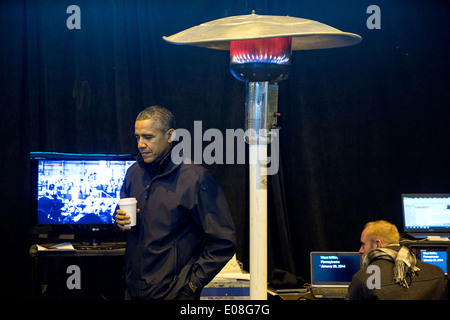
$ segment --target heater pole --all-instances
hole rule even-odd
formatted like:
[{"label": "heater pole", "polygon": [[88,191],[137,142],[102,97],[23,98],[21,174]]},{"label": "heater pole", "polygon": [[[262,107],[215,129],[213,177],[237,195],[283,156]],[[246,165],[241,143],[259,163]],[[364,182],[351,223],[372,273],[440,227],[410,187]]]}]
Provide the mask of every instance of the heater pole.
[{"label": "heater pole", "polygon": [[270,141],[270,128],[267,128],[268,124],[268,106],[269,82],[247,82],[246,111],[246,141],[249,145],[249,165],[250,223],[250,300],[267,300],[267,243],[267,150],[267,146]]},{"label": "heater pole", "polygon": [[258,144],[249,146],[250,174],[250,266],[250,300],[267,300],[267,207],[267,176],[265,175],[264,168],[261,167],[261,162],[265,161],[267,157],[267,145]]}]

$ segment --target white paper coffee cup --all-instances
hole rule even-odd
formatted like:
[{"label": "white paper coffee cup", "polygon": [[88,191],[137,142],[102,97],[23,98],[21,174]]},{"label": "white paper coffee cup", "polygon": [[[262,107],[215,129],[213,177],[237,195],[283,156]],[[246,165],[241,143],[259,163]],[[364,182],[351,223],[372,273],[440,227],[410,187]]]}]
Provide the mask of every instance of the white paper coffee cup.
[{"label": "white paper coffee cup", "polygon": [[124,226],[128,227],[132,227],[136,225],[136,208],[137,200],[134,198],[124,198],[119,200],[119,206],[121,210],[125,211],[128,216],[130,216],[130,223]]}]

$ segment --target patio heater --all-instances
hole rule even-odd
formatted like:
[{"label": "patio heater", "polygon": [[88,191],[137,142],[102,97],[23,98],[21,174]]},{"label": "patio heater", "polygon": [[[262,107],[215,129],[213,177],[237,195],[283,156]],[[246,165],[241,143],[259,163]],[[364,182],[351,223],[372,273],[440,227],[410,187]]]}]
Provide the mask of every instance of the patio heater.
[{"label": "patio heater", "polygon": [[[171,43],[182,45],[190,45],[213,49],[230,51],[230,70],[234,77],[246,83],[245,124],[245,140],[249,147],[250,238],[250,300],[267,300],[267,201],[268,145],[276,138],[277,130],[272,130],[276,127],[278,91],[278,81],[288,79],[292,50],[306,50],[332,48],[349,46],[359,43],[362,38],[358,35],[344,32],[321,23],[311,20],[287,16],[259,15],[253,13],[249,15],[232,16],[207,22],[185,30],[163,39]],[[271,158],[278,157],[275,147],[271,149]]]}]

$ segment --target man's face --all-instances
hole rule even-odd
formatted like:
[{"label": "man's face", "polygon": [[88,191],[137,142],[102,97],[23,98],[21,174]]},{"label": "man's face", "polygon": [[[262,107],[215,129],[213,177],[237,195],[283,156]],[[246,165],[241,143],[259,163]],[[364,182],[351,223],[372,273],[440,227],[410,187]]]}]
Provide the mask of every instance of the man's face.
[{"label": "man's face", "polygon": [[171,135],[173,128],[166,132],[161,131],[157,126],[154,120],[150,119],[145,120],[139,120],[135,122],[135,135],[137,142],[137,146],[142,156],[145,163],[151,163],[155,161],[160,160],[166,153],[170,148],[172,140]]},{"label": "man's face", "polygon": [[373,239],[369,236],[369,232],[368,228],[365,228],[362,233],[361,236],[360,240],[361,242],[361,246],[359,250],[359,253],[363,255],[364,258],[370,251],[371,251],[376,248],[377,248],[377,242],[373,241]]}]

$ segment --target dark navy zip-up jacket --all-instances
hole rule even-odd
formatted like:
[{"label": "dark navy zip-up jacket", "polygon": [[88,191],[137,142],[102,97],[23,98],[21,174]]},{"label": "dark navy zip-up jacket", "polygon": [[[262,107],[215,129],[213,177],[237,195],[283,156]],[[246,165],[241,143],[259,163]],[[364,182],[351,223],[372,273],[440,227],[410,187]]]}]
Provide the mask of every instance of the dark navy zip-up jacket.
[{"label": "dark navy zip-up jacket", "polygon": [[141,210],[137,215],[137,224],[128,231],[125,258],[126,299],[175,299],[190,281],[200,290],[215,277],[235,253],[235,229],[225,197],[222,190],[210,172],[200,165],[182,163],[176,164],[171,162],[170,152],[158,166],[145,164],[139,154],[137,162],[128,169],[121,192],[121,198],[132,197],[137,198],[137,207]]}]

